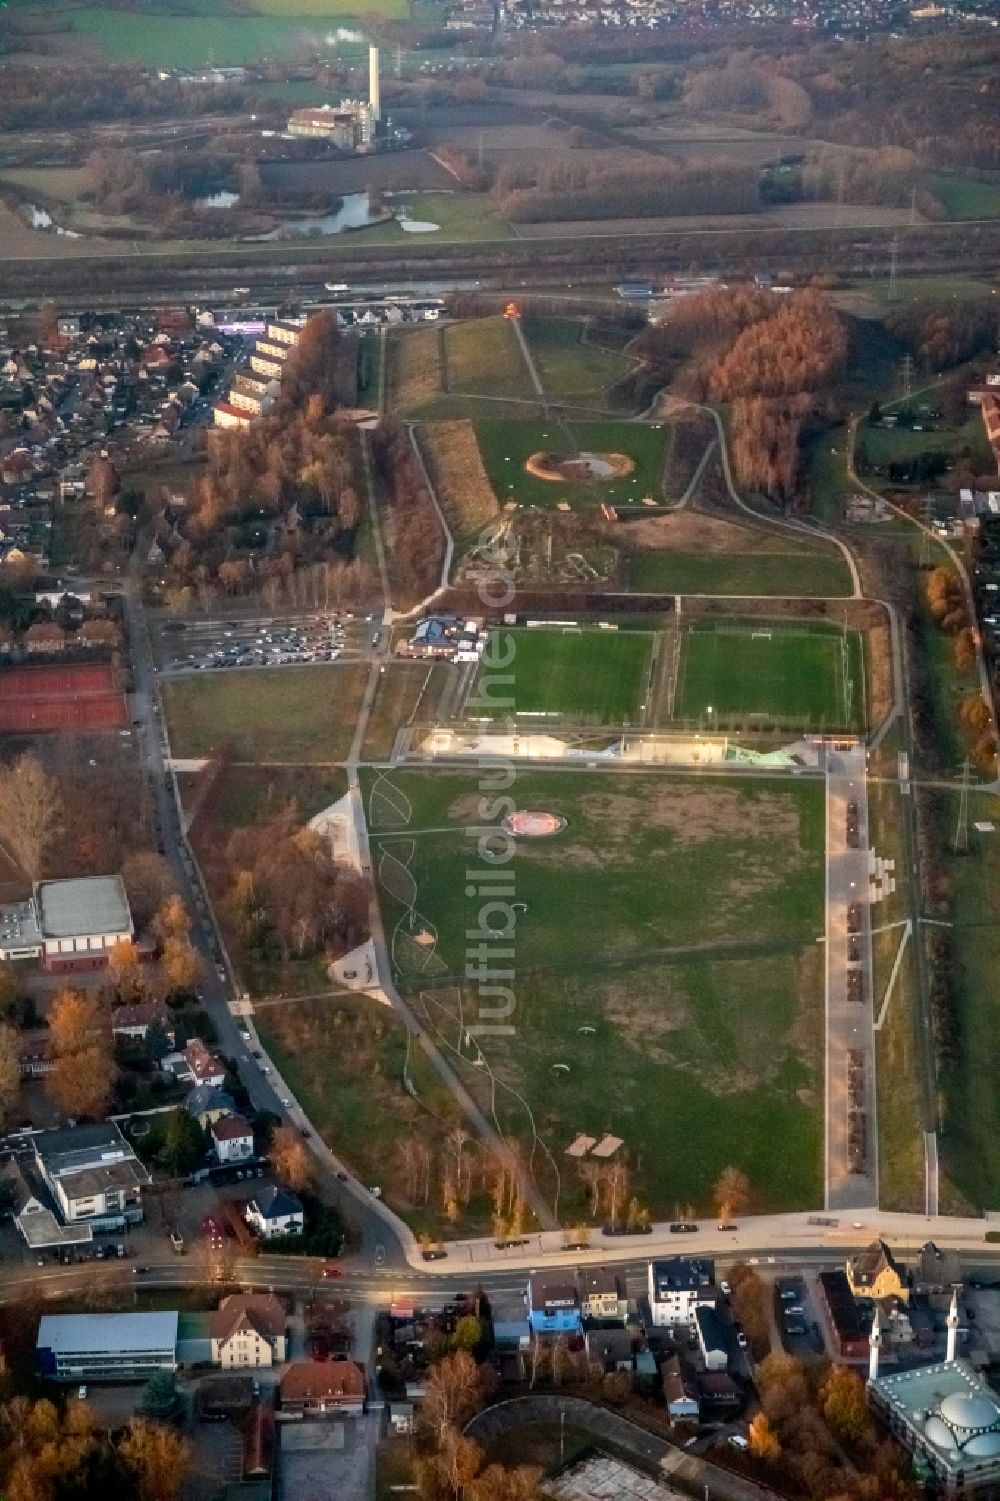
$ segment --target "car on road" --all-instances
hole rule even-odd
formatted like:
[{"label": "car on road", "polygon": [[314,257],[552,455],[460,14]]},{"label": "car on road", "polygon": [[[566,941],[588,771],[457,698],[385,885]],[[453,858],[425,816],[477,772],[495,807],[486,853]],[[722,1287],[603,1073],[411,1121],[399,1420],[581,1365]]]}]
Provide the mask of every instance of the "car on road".
[{"label": "car on road", "polygon": [[718,1231],[723,1232],[733,1232],[737,1231],[738,1227],[736,1223],[723,1223],[719,1222],[717,1226]]},{"label": "car on road", "polygon": [[82,1384],[78,1387],[77,1396],[79,1400],[86,1400],[88,1393],[88,1387],[84,1384]]},{"label": "car on road", "polygon": [[292,1102],[290,1098],[285,1097],[281,1097],[280,1101],[282,1105],[285,1109],[290,1109],[292,1106]]},{"label": "car on road", "polygon": [[731,1294],[731,1284],[726,1280],[721,1280],[719,1284],[720,1290],[724,1297],[729,1297]]},{"label": "car on road", "polygon": [[696,1223],[688,1222],[672,1222],[669,1228],[671,1233],[696,1233],[700,1227]]},{"label": "car on road", "polygon": [[740,1329],[737,1333],[737,1342],[741,1351],[746,1351],[748,1347],[748,1341],[745,1333]]},{"label": "car on road", "polygon": [[342,1269],[334,1265],[329,1265],[323,1268],[322,1275],[324,1279],[335,1279],[343,1277]]},{"label": "car on road", "polygon": [[343,1170],[338,1170],[336,1174],[337,1180],[344,1182],[348,1181],[348,1173]]},{"label": "car on road", "polygon": [[143,1265],[132,1267],[133,1275],[143,1275],[149,1273],[150,1269],[147,1265]]}]

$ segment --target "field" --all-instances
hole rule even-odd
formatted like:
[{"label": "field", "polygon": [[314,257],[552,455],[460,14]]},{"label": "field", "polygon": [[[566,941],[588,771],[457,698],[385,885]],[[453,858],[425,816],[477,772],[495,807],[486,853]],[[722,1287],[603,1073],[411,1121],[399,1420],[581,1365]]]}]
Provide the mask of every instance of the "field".
[{"label": "field", "polygon": [[127,724],[127,710],[123,694],[115,685],[115,676],[111,667],[104,664],[82,664],[68,666],[12,669],[0,672],[0,734],[24,734],[75,729],[84,730],[120,729]]},{"label": "field", "polygon": [[[495,418],[476,421],[476,434],[486,469],[499,500],[550,508],[562,505],[572,507],[638,502],[646,498],[662,501],[664,469],[672,430],[662,426],[617,421],[571,422],[542,421],[514,422]],[[570,455],[578,451],[624,453],[635,463],[630,475],[606,481],[551,481],[526,473],[526,460],[539,451]]]},{"label": "field", "polygon": [[[361,7],[352,0],[262,0],[251,9],[241,9],[222,0],[195,0],[173,9],[125,10],[108,6],[43,6],[32,0],[23,0],[13,8],[22,25],[38,15],[45,40],[66,50],[92,47],[114,62],[140,62],[152,67],[178,68],[239,65],[268,58],[307,59],[317,51],[334,55],[343,48],[356,52],[358,46],[336,36],[336,22],[357,16]],[[387,20],[407,17],[406,0],[376,0],[365,11]]]},{"label": "field", "polygon": [[389,331],[385,341],[387,405],[390,411],[400,411],[432,400],[440,394],[442,389],[441,356],[441,333],[436,327]]},{"label": "field", "polygon": [[479,538],[485,529],[496,522],[499,516],[497,501],[484,469],[472,424],[466,421],[444,421],[421,425],[417,430],[418,442],[440,506],[452,535],[461,542]]},{"label": "field", "polygon": [[959,219],[993,218],[1000,217],[1000,182],[986,182],[954,175],[936,175],[928,182],[931,190],[944,206],[949,217]]},{"label": "field", "polygon": [[[438,1233],[446,1229],[440,1211],[438,1170],[448,1158],[446,1139],[449,1128],[460,1123],[456,1104],[432,1072],[419,1049],[407,1047],[406,1030],[389,1009],[362,996],[347,1000],[280,1001],[256,1007],[255,1023],[265,1045],[320,1135],[366,1183],[380,1185],[384,1198],[416,1228]],[[409,1197],[400,1144],[418,1136],[431,1153],[430,1194],[425,1205],[422,1194]],[[480,1194],[475,1194],[450,1233],[484,1230],[490,1208]]]},{"label": "field", "polygon": [[554,400],[570,402],[579,401],[602,404],[605,390],[629,372],[632,363],[622,356],[588,344],[585,339],[585,323],[581,320],[525,315],[522,326],[546,395]]},{"label": "field", "polygon": [[637,592],[785,597],[796,594],[836,597],[850,595],[850,575],[840,559],[829,554],[753,553],[732,555],[705,553],[661,552],[649,550],[631,554],[628,563],[628,588]]},{"label": "field", "polygon": [[512,323],[502,317],[471,320],[448,327],[445,332],[446,389],[451,393],[481,395],[491,397],[512,397],[534,400],[536,396]]},{"label": "field", "polygon": [[957,796],[941,796],[937,809],[943,856],[943,876],[952,891],[951,915],[955,922],[954,936],[956,948],[955,982],[958,1010],[958,1062],[941,1079],[944,1125],[939,1137],[942,1172],[942,1212],[975,1212],[1000,1209],[1000,1167],[995,1148],[1000,1122],[1000,845],[1000,832],[978,832],[973,822],[986,822],[1000,829],[1000,798],[986,794],[972,794],[969,807],[969,854],[957,856],[951,851],[958,811]]},{"label": "field", "polygon": [[[499,717],[510,714],[581,723],[618,724],[638,722],[646,702],[653,638],[646,631],[558,630],[522,629],[495,631],[492,640],[496,660],[507,664],[501,669],[486,667],[479,670],[464,712],[472,718]],[[482,681],[496,675],[513,679],[492,692],[486,687],[487,701],[476,703]]]},{"label": "field", "polygon": [[[814,943],[823,921],[824,800],[821,782],[767,777],[740,780],[557,771],[520,773],[511,795],[515,806],[553,811],[568,821],[564,832],[548,840],[518,841],[509,871],[513,948],[514,1036],[475,1033],[483,1064],[474,1068],[461,1039],[495,1007],[488,988],[475,995],[465,978],[469,937],[492,919],[481,914],[492,893],[473,884],[479,840],[505,810],[502,795],[482,795],[478,779],[466,773],[395,772],[362,774],[383,916],[399,980],[427,1027],[484,1105],[494,1102],[503,1130],[522,1142],[544,1193],[561,1184],[564,1208],[580,1202],[579,1172],[565,1150],[579,1133],[620,1135],[630,1156],[634,1187],[657,1214],[671,1214],[678,1202],[707,1203],[714,1177],[731,1160],[748,1172],[764,1209],[815,1203],[819,1199],[822,965]],[[775,1163],[774,1140],[785,1143]]]},{"label": "field", "polygon": [[230,750],[238,760],[257,761],[335,762],[345,758],[350,747],[368,674],[362,665],[334,665],[199,674],[163,681],[163,694],[173,755],[182,758],[211,757]]},{"label": "field", "polygon": [[[974,408],[960,427],[951,427],[937,423],[932,430],[917,431],[907,427],[887,428],[874,426],[866,422],[859,428],[857,444],[869,464],[884,467],[893,462],[903,461],[927,452],[941,452],[958,455],[970,450],[974,462],[983,467],[988,466],[990,453],[980,413]],[[924,398],[928,404],[933,404],[933,391]]]},{"label": "field", "polygon": [[725,726],[750,720],[808,727],[860,728],[865,718],[861,642],[857,632],[844,633],[836,626],[789,627],[764,620],[753,624],[699,624],[688,627],[681,636],[672,707],[673,719]]}]

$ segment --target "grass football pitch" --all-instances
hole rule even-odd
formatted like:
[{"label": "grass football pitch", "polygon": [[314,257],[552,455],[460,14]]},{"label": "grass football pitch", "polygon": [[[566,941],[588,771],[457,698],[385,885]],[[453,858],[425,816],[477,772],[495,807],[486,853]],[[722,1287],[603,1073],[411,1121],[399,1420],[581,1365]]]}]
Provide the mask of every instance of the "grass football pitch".
[{"label": "grass football pitch", "polygon": [[[467,717],[498,718],[515,715],[604,724],[637,723],[644,705],[653,637],[646,631],[556,630],[502,630],[494,633],[487,656],[509,663],[502,668],[481,666],[466,705]],[[509,679],[489,688],[489,678]]]},{"label": "grass football pitch", "polygon": [[787,630],[779,624],[762,622],[735,627],[692,626],[682,635],[672,711],[674,720],[726,724],[754,719],[804,727],[861,728],[865,719],[861,644],[857,631],[842,632],[838,627]]}]

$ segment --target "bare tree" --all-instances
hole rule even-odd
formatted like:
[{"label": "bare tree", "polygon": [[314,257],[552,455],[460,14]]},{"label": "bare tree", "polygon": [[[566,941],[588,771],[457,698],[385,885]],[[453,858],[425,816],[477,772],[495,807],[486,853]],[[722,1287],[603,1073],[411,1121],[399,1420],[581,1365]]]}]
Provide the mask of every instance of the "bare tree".
[{"label": "bare tree", "polygon": [[40,879],[44,869],[46,856],[61,815],[61,803],[56,786],[33,755],[25,754],[0,774],[0,839],[33,882]]}]

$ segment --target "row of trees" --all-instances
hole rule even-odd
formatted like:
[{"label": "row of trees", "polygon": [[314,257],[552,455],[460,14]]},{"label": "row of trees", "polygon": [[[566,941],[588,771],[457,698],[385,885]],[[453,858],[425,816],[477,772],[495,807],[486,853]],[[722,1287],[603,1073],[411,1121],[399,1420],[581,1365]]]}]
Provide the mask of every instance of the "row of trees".
[{"label": "row of trees", "polygon": [[[975,629],[969,614],[966,598],[958,575],[952,567],[940,566],[930,571],[923,582],[926,607],[939,629],[950,637],[952,662],[957,673],[964,675],[970,674],[976,664]],[[958,703],[958,723],[971,759],[980,770],[989,773],[995,765],[997,742],[989,706],[979,692],[965,694]]]},{"label": "row of trees", "polygon": [[596,220],[677,215],[738,214],[758,212],[761,204],[757,172],[744,164],[704,163],[693,161],[636,166],[618,161],[613,166],[585,160],[572,164],[558,163],[540,170],[534,185],[498,194],[499,213],[514,222],[538,222],[552,220]]},{"label": "row of trees", "polygon": [[412,603],[433,591],[439,583],[444,554],[444,538],[428,491],[417,463],[405,428],[395,419],[381,421],[371,436],[371,453],[382,494],[385,499],[382,516],[383,531],[400,600]]}]

